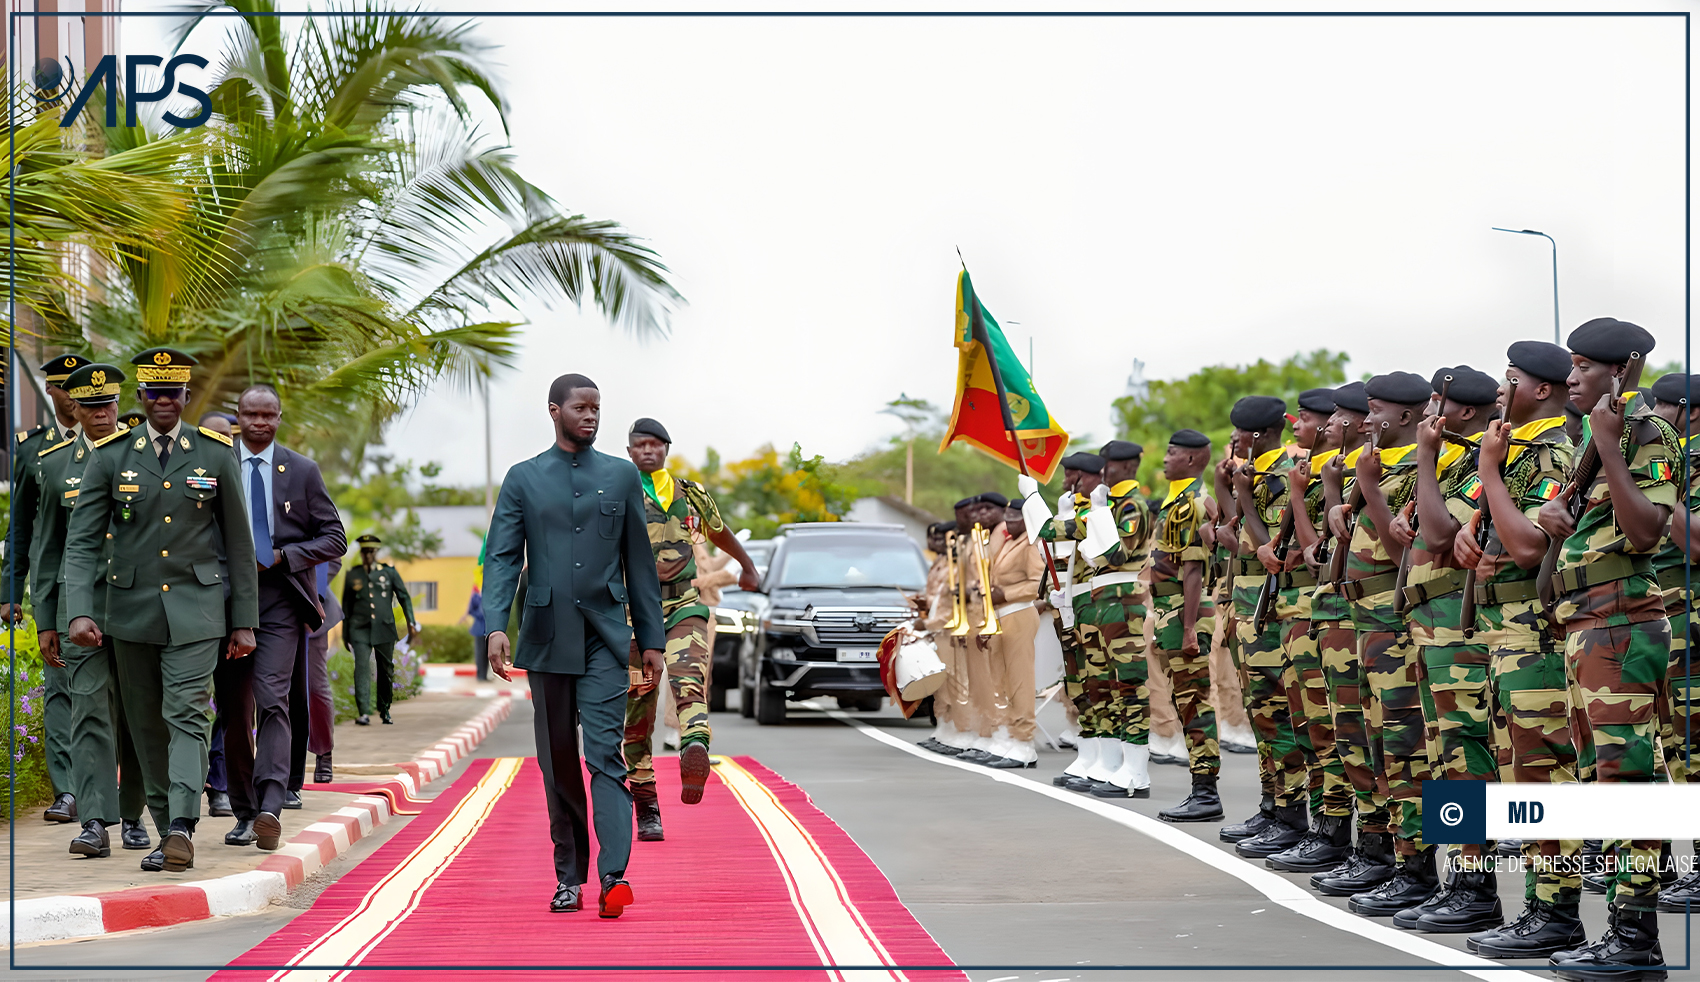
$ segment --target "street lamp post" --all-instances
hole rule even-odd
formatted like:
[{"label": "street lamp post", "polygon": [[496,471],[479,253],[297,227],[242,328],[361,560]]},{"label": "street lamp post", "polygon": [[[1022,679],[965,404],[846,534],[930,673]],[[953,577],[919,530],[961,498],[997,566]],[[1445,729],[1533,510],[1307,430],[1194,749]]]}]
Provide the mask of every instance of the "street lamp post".
[{"label": "street lamp post", "polygon": [[1561,332],[1559,312],[1558,279],[1558,271],[1556,249],[1556,241],[1548,234],[1540,231],[1528,229],[1517,230],[1497,227],[1493,227],[1492,230],[1512,233],[1545,237],[1551,244],[1552,253],[1553,285],[1554,339],[1556,344],[1563,345],[1560,336]]}]

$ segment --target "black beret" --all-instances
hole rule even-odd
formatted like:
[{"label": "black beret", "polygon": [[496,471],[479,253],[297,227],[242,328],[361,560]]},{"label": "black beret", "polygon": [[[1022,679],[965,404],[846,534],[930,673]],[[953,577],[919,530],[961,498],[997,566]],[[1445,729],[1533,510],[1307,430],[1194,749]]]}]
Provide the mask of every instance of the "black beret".
[{"label": "black beret", "polygon": [[1610,318],[1596,318],[1576,328],[1567,339],[1567,345],[1572,352],[1592,360],[1609,363],[1622,363],[1628,361],[1632,353],[1649,354],[1655,345],[1652,335],[1640,326]]},{"label": "black beret", "polygon": [[1008,500],[1006,507],[1018,509],[1021,509],[1025,502],[1026,496],[1018,496]]},{"label": "black beret", "polygon": [[1099,455],[1083,452],[1078,452],[1065,456],[1060,463],[1064,468],[1089,473],[1098,474],[1102,472],[1103,466],[1103,460]]},{"label": "black beret", "polygon": [[1428,381],[1413,373],[1396,371],[1374,377],[1364,384],[1365,397],[1406,406],[1427,403],[1433,395],[1433,390]]},{"label": "black beret", "polygon": [[1280,427],[1284,420],[1286,405],[1283,400],[1268,396],[1246,396],[1237,401],[1231,411],[1230,418],[1232,425],[1240,429],[1250,431],[1266,430]]},{"label": "black beret", "polygon": [[954,504],[953,509],[959,510],[969,508],[976,504],[980,500],[978,496],[972,496],[959,500]]},{"label": "black beret", "polygon": [[628,441],[639,434],[653,436],[668,444],[672,443],[669,434],[662,424],[654,419],[645,417],[639,419],[633,423],[628,433]]},{"label": "black beret", "polygon": [[998,492],[987,492],[978,496],[977,501],[988,504],[994,505],[1000,508],[1007,507],[1009,502],[1007,497]]},{"label": "black beret", "polygon": [[1452,380],[1447,393],[1450,400],[1465,406],[1486,406],[1497,402],[1499,383],[1495,379],[1466,365],[1438,369],[1430,383],[1436,395],[1441,392],[1447,375],[1452,375]]},{"label": "black beret", "polygon": [[1555,383],[1565,383],[1573,365],[1569,350],[1550,342],[1526,340],[1513,343],[1507,350],[1508,363],[1539,380]]},{"label": "black beret", "polygon": [[1368,409],[1364,383],[1360,381],[1353,381],[1338,387],[1334,390],[1335,399],[1337,408],[1344,409],[1361,414],[1367,415]]},{"label": "black beret", "polygon": [[929,535],[936,534],[947,534],[954,531],[956,527],[956,523],[952,521],[935,522],[928,526],[928,531]]},{"label": "black beret", "polygon": [[1111,440],[1102,447],[1099,454],[1106,461],[1129,460],[1141,457],[1143,453],[1143,447],[1137,443],[1121,440]]},{"label": "black beret", "polygon": [[1169,441],[1170,445],[1191,448],[1208,448],[1211,444],[1209,438],[1204,434],[1194,429],[1185,428],[1175,432]]},{"label": "black beret", "polygon": [[1690,392],[1700,396],[1700,375],[1690,376],[1679,373],[1672,373],[1661,376],[1653,383],[1649,390],[1654,399],[1659,403],[1682,404],[1691,400]]},{"label": "black beret", "polygon": [[1314,388],[1306,390],[1299,395],[1298,402],[1300,409],[1326,414],[1331,414],[1336,407],[1335,392],[1330,388]]}]

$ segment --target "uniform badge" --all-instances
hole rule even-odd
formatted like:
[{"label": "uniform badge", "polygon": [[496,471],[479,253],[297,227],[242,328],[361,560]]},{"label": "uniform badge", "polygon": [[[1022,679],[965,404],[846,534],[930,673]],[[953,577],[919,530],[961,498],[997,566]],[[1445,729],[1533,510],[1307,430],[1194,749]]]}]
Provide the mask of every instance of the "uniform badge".
[{"label": "uniform badge", "polygon": [[1671,464],[1666,458],[1654,458],[1648,466],[1654,479],[1660,481],[1669,481],[1673,479],[1674,472]]},{"label": "uniform badge", "polygon": [[277,466],[277,471],[281,473],[285,471],[285,467],[282,463]]},{"label": "uniform badge", "polygon": [[146,438],[142,436],[138,436],[134,444],[134,448],[137,450],[143,449],[147,444]]},{"label": "uniform badge", "polygon": [[202,490],[211,490],[216,489],[218,482],[217,478],[208,477],[197,475],[189,475],[184,478],[185,485],[191,489]]},{"label": "uniform badge", "polygon": [[139,473],[132,470],[126,470],[119,475],[126,480],[133,480],[140,475],[137,474]]},{"label": "uniform badge", "polygon": [[1543,500],[1552,500],[1557,497],[1561,489],[1561,483],[1551,478],[1545,478],[1536,486],[1535,495]]},{"label": "uniform badge", "polygon": [[195,468],[194,473],[199,476],[204,476],[206,472],[204,468]]},{"label": "uniform badge", "polygon": [[75,459],[79,461],[82,460],[85,454],[85,449],[81,446],[79,446],[75,455]]},{"label": "uniform badge", "polygon": [[1478,476],[1471,475],[1459,491],[1461,495],[1473,501],[1480,498],[1482,491],[1482,486]]},{"label": "uniform badge", "polygon": [[184,435],[179,438],[182,449],[187,450],[191,450],[191,444]]},{"label": "uniform badge", "polygon": [[81,477],[65,477],[65,483],[72,486],[80,485]]},{"label": "uniform badge", "polygon": [[131,494],[140,492],[140,485],[132,484],[119,484],[118,489],[119,493],[127,493]]}]

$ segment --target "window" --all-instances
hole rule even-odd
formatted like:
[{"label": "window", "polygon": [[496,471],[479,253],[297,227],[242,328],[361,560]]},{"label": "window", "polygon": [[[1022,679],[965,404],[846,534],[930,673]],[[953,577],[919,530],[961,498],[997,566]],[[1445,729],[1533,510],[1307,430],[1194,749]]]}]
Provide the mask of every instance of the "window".
[{"label": "window", "polygon": [[438,583],[434,581],[409,581],[406,585],[416,612],[423,611],[435,611],[438,606]]}]

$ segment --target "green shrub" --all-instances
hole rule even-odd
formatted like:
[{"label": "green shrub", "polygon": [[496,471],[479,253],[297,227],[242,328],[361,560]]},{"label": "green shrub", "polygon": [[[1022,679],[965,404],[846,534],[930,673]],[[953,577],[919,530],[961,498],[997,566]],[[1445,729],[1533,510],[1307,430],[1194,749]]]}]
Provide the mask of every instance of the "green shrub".
[{"label": "green shrub", "polygon": [[473,639],[468,629],[450,625],[424,625],[418,638],[413,647],[421,653],[426,663],[450,663],[461,664],[474,662]]},{"label": "green shrub", "polygon": [[15,625],[15,679],[13,675],[14,652],[8,648],[8,632],[0,628],[0,687],[4,687],[13,715],[13,727],[7,743],[11,753],[7,775],[8,787],[0,789],[0,813],[5,813],[8,791],[15,793],[15,805],[20,810],[50,803],[53,791],[46,767],[43,716],[45,685],[44,666],[36,640],[34,622],[27,616]]},{"label": "green shrub", "polygon": [[[353,655],[346,647],[329,652],[327,666],[335,711],[335,722],[339,724],[353,719],[358,715],[355,697]],[[400,702],[418,695],[423,689],[423,680],[420,674],[421,662],[417,647],[409,651],[397,650],[394,656],[392,681],[393,691],[392,702]],[[380,684],[375,677],[374,684]]]}]

